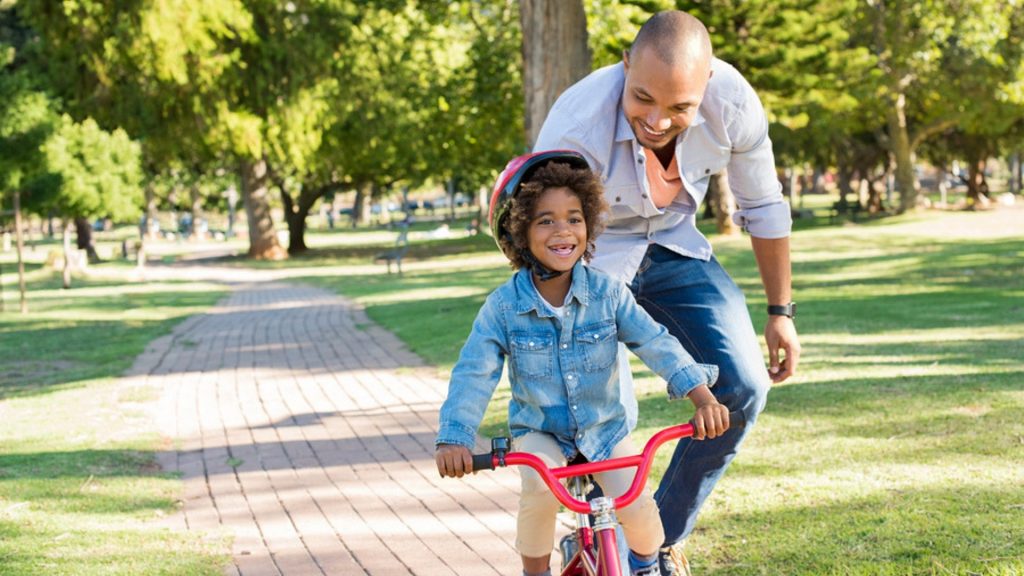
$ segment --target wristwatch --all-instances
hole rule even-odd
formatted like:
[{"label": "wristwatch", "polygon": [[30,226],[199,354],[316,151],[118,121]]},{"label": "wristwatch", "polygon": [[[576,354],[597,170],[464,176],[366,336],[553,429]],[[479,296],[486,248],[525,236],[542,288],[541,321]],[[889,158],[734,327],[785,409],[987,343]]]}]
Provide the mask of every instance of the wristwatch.
[{"label": "wristwatch", "polygon": [[796,309],[796,302],[791,302],[785,305],[767,305],[767,311],[769,315],[785,316],[791,318],[791,319],[795,317]]}]

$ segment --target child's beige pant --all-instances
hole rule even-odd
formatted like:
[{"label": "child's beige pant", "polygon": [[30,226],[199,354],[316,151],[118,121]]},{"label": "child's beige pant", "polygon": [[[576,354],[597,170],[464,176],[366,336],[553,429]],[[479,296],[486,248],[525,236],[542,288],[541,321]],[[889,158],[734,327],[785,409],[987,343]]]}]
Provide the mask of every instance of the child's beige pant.
[{"label": "child's beige pant", "polygon": [[[546,556],[552,551],[555,531],[556,517],[560,504],[539,475],[532,468],[519,467],[522,483],[518,517],[516,547],[521,555],[534,558]],[[633,504],[615,513],[623,528],[629,548],[639,555],[650,555],[656,553],[665,540],[657,506],[648,486]],[[535,454],[550,467],[564,466],[567,462],[555,440],[551,435],[540,433],[529,433],[515,440],[514,450]],[[636,472],[635,466],[593,475],[607,497],[617,497],[626,492]],[[628,436],[612,449],[611,458],[634,455],[638,453]]]}]

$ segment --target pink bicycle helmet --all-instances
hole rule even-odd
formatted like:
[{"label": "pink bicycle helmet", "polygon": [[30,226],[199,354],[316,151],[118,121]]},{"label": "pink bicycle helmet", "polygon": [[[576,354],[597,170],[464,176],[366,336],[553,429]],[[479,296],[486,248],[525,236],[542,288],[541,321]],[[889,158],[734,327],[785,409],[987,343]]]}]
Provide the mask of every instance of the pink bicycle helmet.
[{"label": "pink bicycle helmet", "polygon": [[508,233],[504,226],[510,210],[512,200],[518,192],[522,183],[528,180],[530,176],[534,171],[550,162],[559,162],[566,163],[576,168],[589,168],[587,161],[580,153],[570,150],[551,150],[522,155],[511,160],[498,177],[491,198],[489,206],[489,221],[493,236],[501,249],[500,238]]}]

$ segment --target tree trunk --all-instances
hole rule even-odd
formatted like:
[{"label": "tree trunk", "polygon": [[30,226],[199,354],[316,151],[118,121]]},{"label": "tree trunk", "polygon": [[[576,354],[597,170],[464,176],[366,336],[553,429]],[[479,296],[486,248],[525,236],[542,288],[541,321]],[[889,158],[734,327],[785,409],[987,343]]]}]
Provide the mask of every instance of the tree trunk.
[{"label": "tree trunk", "polygon": [[901,213],[917,209],[919,196],[919,188],[914,168],[914,152],[911,146],[911,139],[909,135],[906,121],[905,96],[902,92],[898,92],[890,105],[887,114],[890,148],[896,164],[895,177],[900,194],[899,206],[898,211]]},{"label": "tree trunk", "polygon": [[94,239],[92,233],[92,228],[86,217],[75,217],[74,222],[76,233],[76,247],[80,250],[86,250],[87,256],[90,262],[99,262],[100,260],[96,251]]},{"label": "tree trunk", "polygon": [[1012,188],[1015,194],[1020,194],[1024,188],[1024,160],[1020,151],[1019,151],[1014,154],[1015,159],[1014,168],[1011,175],[1011,181],[1014,183]]},{"label": "tree trunk", "polygon": [[288,251],[289,255],[295,255],[307,251],[308,248],[304,241],[304,235],[308,211],[300,211],[287,214],[288,225],[289,229],[289,240]]},{"label": "tree trunk", "polygon": [[565,89],[591,71],[591,61],[586,24],[586,16],[582,0],[520,0],[520,18],[522,33],[523,81],[525,96],[525,134],[528,147],[532,148],[548,112],[557,98]]},{"label": "tree trunk", "polygon": [[707,203],[712,206],[718,232],[725,235],[733,235],[740,231],[731,218],[735,212],[735,201],[728,182],[727,170],[722,170],[719,174],[713,175],[710,180]]},{"label": "tree trunk", "polygon": [[283,180],[279,180],[277,184],[280,190],[289,234],[289,240],[288,251],[289,255],[295,255],[308,250],[304,240],[304,236],[307,218],[312,206],[324,193],[325,188],[312,193],[308,193],[309,187],[302,186],[297,199],[293,199]]},{"label": "tree trunk", "polygon": [[848,195],[853,193],[852,183],[853,173],[853,169],[849,161],[844,154],[839,154],[837,160],[837,184],[839,195],[837,205],[837,212],[842,213],[847,212],[849,207]]},{"label": "tree trunk", "polygon": [[984,175],[985,159],[971,159],[968,163],[968,179],[967,202],[968,209],[975,210],[985,209],[989,207],[988,186]]},{"label": "tree trunk", "polygon": [[372,184],[365,183],[357,186],[355,199],[353,204],[352,221],[352,227],[356,228],[358,224],[364,224],[369,221],[372,192]]},{"label": "tree trunk", "polygon": [[240,169],[242,192],[248,223],[250,246],[248,253],[250,257],[258,259],[278,260],[286,258],[287,254],[278,241],[270,210],[267,182],[268,177],[266,160],[261,159],[254,162],[247,160],[242,162]]},{"label": "tree trunk", "polygon": [[192,227],[192,237],[199,241],[206,241],[207,231],[207,226],[204,224],[205,216],[203,211],[201,190],[197,184],[193,184],[191,188],[191,203]]},{"label": "tree trunk", "polygon": [[26,293],[26,287],[23,257],[23,247],[22,224],[20,205],[20,192],[15,190],[13,194],[13,202],[17,257],[18,261],[18,271],[20,298],[20,312],[25,315],[28,311]]},{"label": "tree trunk", "polygon": [[62,273],[63,289],[70,289],[71,285],[71,276],[72,260],[74,256],[71,246],[71,237],[73,222],[69,219],[64,221],[63,234],[64,264]]},{"label": "tree trunk", "polygon": [[157,202],[154,189],[152,183],[145,185],[145,201],[146,205],[145,210],[145,227],[142,232],[145,237],[152,239],[157,239],[157,229],[155,224],[158,218],[157,211]]},{"label": "tree trunk", "polygon": [[455,219],[456,187],[454,178],[450,178],[447,182],[448,210],[449,212],[448,221],[453,223]]}]

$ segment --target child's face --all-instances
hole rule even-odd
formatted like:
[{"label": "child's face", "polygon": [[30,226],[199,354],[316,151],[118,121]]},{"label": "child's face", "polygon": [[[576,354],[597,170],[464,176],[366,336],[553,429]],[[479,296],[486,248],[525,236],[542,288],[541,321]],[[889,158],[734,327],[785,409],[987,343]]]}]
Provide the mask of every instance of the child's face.
[{"label": "child's face", "polygon": [[538,199],[528,231],[528,247],[532,254],[547,268],[554,271],[569,271],[583,255],[587,246],[587,233],[581,201],[575,194],[565,187],[545,189]]}]

